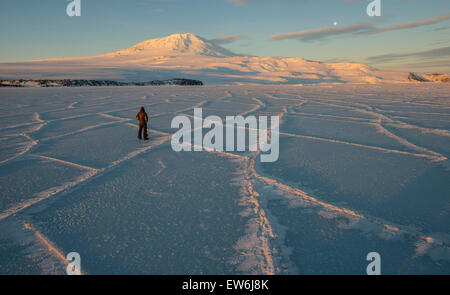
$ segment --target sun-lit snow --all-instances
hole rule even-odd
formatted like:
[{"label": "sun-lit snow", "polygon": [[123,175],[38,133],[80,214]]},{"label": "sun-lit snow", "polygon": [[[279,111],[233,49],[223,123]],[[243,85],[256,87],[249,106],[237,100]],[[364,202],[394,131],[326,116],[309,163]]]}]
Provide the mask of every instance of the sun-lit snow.
[{"label": "sun-lit snow", "polygon": [[302,58],[268,57],[259,57],[238,55],[209,41],[190,33],[184,34],[175,34],[162,38],[146,40],[128,48],[92,57],[58,58],[28,62],[0,64],[0,79],[107,79],[129,81],[144,81],[173,78],[185,78],[201,80],[207,84],[301,84],[334,83],[362,83],[366,84],[385,83],[408,83],[408,73],[402,72],[381,71],[363,64],[348,62],[322,62],[306,60]]},{"label": "sun-lit snow", "polygon": [[127,57],[131,59],[133,58],[137,59],[152,56],[164,56],[174,54],[193,55],[197,55],[219,57],[226,57],[235,56],[232,52],[228,51],[221,47],[215,45],[202,38],[190,33],[183,34],[173,34],[163,38],[146,40],[126,49],[113,52],[103,55],[107,57]]},{"label": "sun-lit snow", "polygon": [[[0,89],[2,104],[0,111],[0,273],[27,274],[64,273],[67,262],[63,259],[70,251],[81,254],[81,271],[87,274],[366,274],[366,254],[375,251],[380,253],[383,274],[450,274],[450,189],[448,185],[450,177],[450,87],[443,84],[417,84],[385,85],[243,86],[35,88]],[[260,163],[258,152],[173,152],[170,143],[172,118],[177,115],[192,116],[194,107],[201,107],[204,115],[278,115],[280,119],[280,157],[275,163]],[[135,115],[141,105],[148,110],[150,142],[138,141]]]}]

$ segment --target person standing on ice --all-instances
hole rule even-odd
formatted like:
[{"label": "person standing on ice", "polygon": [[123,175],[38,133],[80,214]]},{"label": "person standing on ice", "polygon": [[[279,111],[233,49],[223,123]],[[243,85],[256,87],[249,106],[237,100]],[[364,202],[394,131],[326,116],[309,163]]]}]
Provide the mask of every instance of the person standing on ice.
[{"label": "person standing on ice", "polygon": [[137,113],[136,118],[139,122],[138,140],[142,139],[142,130],[143,132],[144,140],[148,140],[147,128],[148,116],[143,106],[141,106],[140,111]]}]

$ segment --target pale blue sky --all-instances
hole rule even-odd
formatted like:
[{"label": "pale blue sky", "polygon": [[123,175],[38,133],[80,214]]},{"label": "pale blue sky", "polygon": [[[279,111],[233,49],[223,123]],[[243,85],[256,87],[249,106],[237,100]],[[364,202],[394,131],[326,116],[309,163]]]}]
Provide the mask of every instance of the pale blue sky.
[{"label": "pale blue sky", "polygon": [[[450,0],[382,0],[382,16],[370,18],[366,13],[367,0],[150,0],[82,0],[82,17],[70,17],[66,15],[67,0],[15,0],[2,2],[0,13],[0,62],[8,62],[56,57],[89,56],[125,48],[143,40],[165,36],[174,33],[190,32],[208,39],[242,34],[237,41],[221,45],[237,53],[261,56],[288,56],[324,61],[352,61],[368,63],[382,69],[415,70],[429,72],[450,72]],[[323,33],[309,32],[317,29],[325,29]],[[300,33],[288,35],[279,34]]]}]

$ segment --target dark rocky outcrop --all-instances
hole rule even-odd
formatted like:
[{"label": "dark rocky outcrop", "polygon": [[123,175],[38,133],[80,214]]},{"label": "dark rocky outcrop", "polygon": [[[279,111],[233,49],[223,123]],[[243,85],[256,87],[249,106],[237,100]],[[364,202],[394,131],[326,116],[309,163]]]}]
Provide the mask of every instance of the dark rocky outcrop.
[{"label": "dark rocky outcrop", "polygon": [[411,72],[410,72],[408,76],[408,80],[410,81],[419,82],[429,82],[431,81],[418,74]]},{"label": "dark rocky outcrop", "polygon": [[179,78],[173,78],[175,79],[157,80],[150,81],[144,82],[121,82],[109,80],[74,80],[70,79],[54,80],[50,80],[46,79],[42,80],[0,80],[0,87],[86,87],[93,86],[97,87],[102,86],[154,86],[169,85],[192,86],[199,86],[203,85],[203,81],[189,79]]}]

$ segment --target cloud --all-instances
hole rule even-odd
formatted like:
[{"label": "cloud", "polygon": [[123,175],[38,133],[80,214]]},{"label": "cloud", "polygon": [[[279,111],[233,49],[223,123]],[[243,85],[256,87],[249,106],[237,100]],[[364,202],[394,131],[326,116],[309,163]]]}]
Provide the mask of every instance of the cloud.
[{"label": "cloud", "polygon": [[441,70],[449,72],[449,65],[443,64],[442,61],[438,60],[426,60],[428,61],[418,62],[412,62],[404,63],[403,66],[405,68],[425,69],[430,69],[434,72],[438,71],[438,69],[443,69]]},{"label": "cloud", "polygon": [[438,41],[431,43],[431,45],[440,45],[450,43],[450,39],[445,40]]},{"label": "cloud", "polygon": [[232,43],[241,39],[246,38],[246,35],[231,35],[227,36],[220,37],[210,40],[213,43],[218,45],[223,44],[227,44]]},{"label": "cloud", "polygon": [[294,39],[298,39],[304,41],[316,40],[325,38],[331,36],[342,34],[355,33],[360,32],[364,32],[370,29],[371,25],[367,23],[360,24],[355,24],[346,26],[338,27],[323,28],[310,30],[306,30],[297,32],[290,33],[278,34],[270,36],[270,39],[275,40]]},{"label": "cloud", "polygon": [[384,63],[393,61],[406,58],[411,58],[432,59],[436,59],[444,57],[450,57],[450,46],[448,47],[444,47],[438,48],[422,51],[416,52],[404,53],[386,54],[367,57],[366,60],[370,62],[377,63]]},{"label": "cloud", "polygon": [[412,28],[434,24],[450,19],[450,13],[442,16],[402,24],[380,28],[376,28],[370,23],[363,23],[333,28],[322,28],[310,30],[305,30],[291,33],[277,34],[270,36],[270,39],[274,40],[293,39],[297,39],[301,41],[307,41],[323,39],[331,36],[347,34],[362,35],[369,35],[381,33],[389,31],[399,30]]},{"label": "cloud", "polygon": [[375,34],[384,32],[389,31],[406,29],[429,25],[433,24],[450,19],[450,13],[439,17],[430,18],[423,20],[396,25],[383,28],[376,29],[372,31],[368,32],[368,34]]},{"label": "cloud", "polygon": [[445,26],[443,27],[439,27],[432,30],[433,31],[441,31],[450,29],[450,26]]}]

